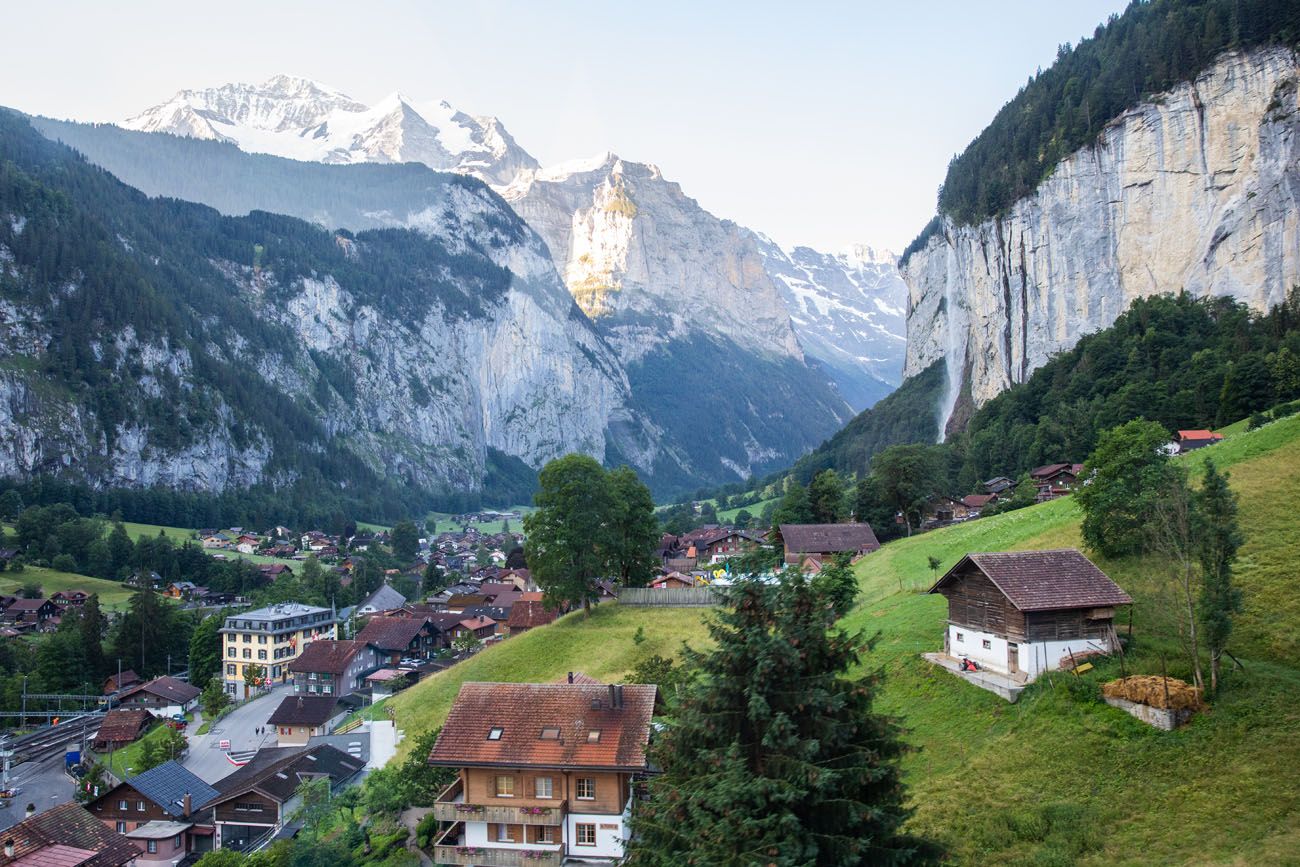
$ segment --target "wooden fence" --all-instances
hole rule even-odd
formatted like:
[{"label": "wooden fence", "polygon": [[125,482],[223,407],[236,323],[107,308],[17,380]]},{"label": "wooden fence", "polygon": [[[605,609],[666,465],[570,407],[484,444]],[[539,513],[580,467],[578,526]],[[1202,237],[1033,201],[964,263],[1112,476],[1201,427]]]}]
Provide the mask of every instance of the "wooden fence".
[{"label": "wooden fence", "polygon": [[643,587],[641,588],[623,588],[618,591],[618,602],[623,605],[661,607],[704,607],[718,604],[717,591],[710,587],[671,588],[661,589]]}]

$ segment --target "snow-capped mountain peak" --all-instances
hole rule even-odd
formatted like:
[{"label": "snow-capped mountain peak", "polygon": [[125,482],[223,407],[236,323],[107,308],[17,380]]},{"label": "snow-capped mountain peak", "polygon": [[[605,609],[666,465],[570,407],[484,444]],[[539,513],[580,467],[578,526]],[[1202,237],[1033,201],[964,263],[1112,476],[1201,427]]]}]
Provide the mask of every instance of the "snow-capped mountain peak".
[{"label": "snow-capped mountain peak", "polygon": [[494,185],[508,184],[520,171],[537,169],[538,163],[514,142],[495,117],[476,118],[441,100],[419,103],[396,91],[369,107],[336,89],[302,77],[279,74],[258,85],[233,83],[201,90],[182,90],[168,101],[123,121],[124,128],[231,142],[244,150],[301,160],[334,163],[367,162],[421,162],[434,168],[472,174]]}]

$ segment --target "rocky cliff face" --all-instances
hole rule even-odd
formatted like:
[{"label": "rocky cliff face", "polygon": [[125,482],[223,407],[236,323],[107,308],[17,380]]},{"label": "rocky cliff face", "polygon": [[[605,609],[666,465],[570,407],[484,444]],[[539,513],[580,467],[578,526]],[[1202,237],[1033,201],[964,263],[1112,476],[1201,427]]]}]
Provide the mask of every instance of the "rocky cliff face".
[{"label": "rocky cliff face", "polygon": [[1200,295],[1230,295],[1261,310],[1280,301],[1300,277],[1300,65],[1292,50],[1274,48],[1226,54],[1198,77],[1115,118],[1095,144],[1064,160],[1036,191],[999,218],[971,227],[949,222],[902,266],[908,287],[906,376],[914,375],[939,358],[946,359],[950,385],[941,418],[947,419],[964,395],[977,406],[1026,376],[1055,353],[1073,345],[1082,335],[1109,326],[1135,297],[1182,291]]}]

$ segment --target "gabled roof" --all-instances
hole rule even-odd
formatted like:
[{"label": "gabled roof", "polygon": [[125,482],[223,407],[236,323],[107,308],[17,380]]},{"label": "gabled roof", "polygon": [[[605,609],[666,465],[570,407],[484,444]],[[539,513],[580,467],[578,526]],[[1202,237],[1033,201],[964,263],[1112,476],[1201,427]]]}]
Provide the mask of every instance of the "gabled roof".
[{"label": "gabled roof", "polygon": [[879,547],[879,543],[870,524],[863,522],[838,524],[782,524],[780,530],[787,551],[805,553],[824,553],[855,552],[864,548],[874,550]]},{"label": "gabled roof", "polygon": [[[180,817],[184,815],[183,799],[186,794],[190,795],[192,812],[217,797],[218,791],[174,760],[170,760],[129,779],[125,783],[162,808],[170,815]],[[112,794],[111,790],[99,799],[109,799]]]},{"label": "gabled roof", "polygon": [[[78,804],[70,803],[53,807],[24,820],[0,833],[5,841],[14,840],[15,856],[8,859],[0,849],[0,867],[4,867],[22,861],[26,864],[43,864],[39,857],[27,862],[24,859],[56,846],[93,852],[93,856],[77,862],[82,867],[120,867],[139,857],[139,849],[123,836],[115,832]],[[56,858],[62,859],[73,854],[56,848],[51,854]]]},{"label": "gabled roof", "polygon": [[400,608],[407,600],[403,595],[389,585],[383,584],[357,605],[358,609],[369,607],[382,611]]},{"label": "gabled roof", "polygon": [[282,804],[290,799],[299,784],[306,779],[328,774],[334,787],[356,774],[365,765],[362,761],[326,744],[304,748],[285,747],[261,749],[248,764],[218,782],[216,786],[221,794],[212,804],[229,800],[251,790],[255,790]]},{"label": "gabled roof", "polygon": [[1055,463],[1038,467],[1030,471],[1031,478],[1038,479],[1046,479],[1063,471],[1068,472],[1072,471],[1074,465],[1070,463]]},{"label": "gabled roof", "polygon": [[309,643],[298,657],[289,663],[288,668],[290,672],[323,672],[338,675],[343,674],[358,651],[364,646],[363,642],[351,640],[318,639]]},{"label": "gabled roof", "polygon": [[25,856],[19,858],[13,862],[14,867],[76,867],[89,861],[95,857],[97,853],[93,850],[58,844],[54,844],[32,852]]},{"label": "gabled roof", "polygon": [[495,627],[497,621],[485,616],[480,615],[461,620],[457,625],[473,631],[477,631],[489,626]]},{"label": "gabled roof", "polygon": [[177,704],[185,704],[197,698],[201,693],[200,689],[176,678],[163,676],[142,684],[130,687],[126,692],[121,695],[119,700],[124,701],[141,692],[147,693]]},{"label": "gabled roof", "polygon": [[411,643],[425,626],[425,620],[417,617],[394,617],[381,616],[372,618],[354,639],[359,642],[372,645],[382,651],[401,651],[407,649]]},{"label": "gabled roof", "polygon": [[507,623],[510,629],[525,629],[546,625],[556,620],[556,612],[547,610],[541,601],[520,601],[515,603],[511,610]]},{"label": "gabled roof", "polygon": [[132,669],[127,669],[118,674],[113,674],[107,678],[108,685],[115,688],[120,684],[125,686],[129,686],[140,681],[139,675]]},{"label": "gabled roof", "polygon": [[120,743],[133,741],[138,738],[142,729],[153,719],[153,715],[144,708],[119,709],[108,711],[100,725],[94,740],[99,741]]},{"label": "gabled roof", "polygon": [[20,598],[10,604],[6,610],[10,612],[17,612],[22,611],[35,612],[45,606],[54,604],[51,599],[43,598],[34,599]]},{"label": "gabled roof", "polygon": [[[644,769],[652,715],[657,691],[654,685],[628,685],[621,687],[622,707],[614,707],[613,686],[561,683],[530,684],[469,682],[462,685],[429,758],[430,764],[444,766],[527,766],[630,770]],[[543,729],[555,730],[556,737],[543,738]],[[489,736],[500,728],[496,739]]]},{"label": "gabled roof", "polygon": [[286,697],[268,719],[270,725],[298,726],[321,726],[335,715],[338,702],[336,696],[292,695]]},{"label": "gabled roof", "polygon": [[1197,429],[1195,430],[1180,430],[1176,432],[1176,440],[1219,440],[1223,439],[1223,435],[1204,429]]},{"label": "gabled roof", "polygon": [[1016,608],[1022,611],[1038,611],[1101,607],[1130,604],[1133,600],[1103,572],[1075,548],[1058,550],[967,554],[930,589],[931,593],[955,579],[967,564],[972,564],[988,577]]}]

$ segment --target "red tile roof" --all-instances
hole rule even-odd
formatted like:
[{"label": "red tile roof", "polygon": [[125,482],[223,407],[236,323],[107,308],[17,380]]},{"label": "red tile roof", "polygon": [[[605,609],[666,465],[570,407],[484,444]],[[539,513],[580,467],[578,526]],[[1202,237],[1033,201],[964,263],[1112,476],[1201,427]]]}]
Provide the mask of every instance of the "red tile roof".
[{"label": "red tile roof", "polygon": [[406,650],[424,627],[425,619],[417,617],[400,617],[378,616],[371,619],[354,640],[363,644],[371,644],[382,651],[393,652]]},{"label": "red tile roof", "polygon": [[855,552],[863,549],[873,551],[881,547],[870,524],[863,522],[838,524],[783,524],[779,527],[787,552],[808,553],[826,553]]},{"label": "red tile roof", "polygon": [[1130,604],[1133,600],[1103,572],[1075,548],[1058,550],[967,554],[933,586],[929,592],[935,592],[969,563],[974,565],[991,580],[1016,608],[1022,611],[1037,611],[1101,607]]},{"label": "red tile roof", "polygon": [[1176,437],[1179,440],[1219,440],[1223,439],[1223,435],[1207,430],[1200,429],[1196,430],[1178,430]]},{"label": "red tile roof", "polygon": [[76,867],[95,857],[97,853],[93,850],[80,848],[58,844],[54,844],[38,850],[18,859],[13,862],[14,867]]},{"label": "red tile roof", "polygon": [[479,630],[489,626],[495,627],[496,621],[491,618],[481,615],[462,620],[457,625],[473,631]]},{"label": "red tile roof", "polygon": [[[442,766],[525,766],[627,770],[644,769],[656,691],[654,685],[628,685],[621,687],[622,707],[613,707],[612,686],[560,683],[532,684],[470,682],[463,684],[428,760],[430,764]],[[544,728],[558,728],[559,738],[545,739],[541,736]],[[494,728],[501,728],[499,739],[488,738]],[[590,733],[599,732],[594,741]]]},{"label": "red tile roof", "polygon": [[507,623],[511,629],[526,629],[546,625],[553,622],[556,618],[556,612],[547,610],[541,601],[521,601],[515,603],[512,608]]},{"label": "red tile roof", "polygon": [[306,646],[301,654],[289,664],[288,669],[292,672],[324,672],[336,675],[342,675],[358,651],[365,645],[361,641],[322,639],[313,641]]},{"label": "red tile roof", "polygon": [[989,501],[996,499],[996,494],[971,494],[962,498],[961,503],[970,508],[981,508],[989,503]]},{"label": "red tile roof", "polygon": [[33,854],[56,846],[91,851],[94,856],[78,863],[87,867],[120,867],[131,862],[140,855],[139,849],[130,841],[110,828],[78,804],[68,803],[48,809],[25,820],[0,833],[5,841],[14,840],[15,856],[8,859],[0,849],[0,867],[7,867]]}]

